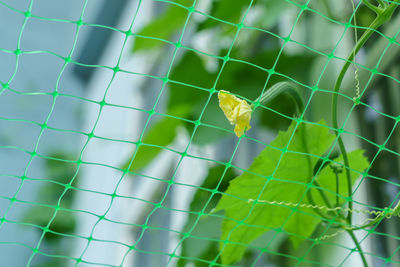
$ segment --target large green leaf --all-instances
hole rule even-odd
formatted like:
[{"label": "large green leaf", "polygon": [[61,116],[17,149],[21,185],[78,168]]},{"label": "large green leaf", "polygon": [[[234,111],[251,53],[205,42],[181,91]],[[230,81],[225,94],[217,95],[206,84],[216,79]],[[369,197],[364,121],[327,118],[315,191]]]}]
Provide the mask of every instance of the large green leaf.
[{"label": "large green leaf", "polygon": [[[297,208],[261,203],[255,204],[248,199],[257,199],[269,202],[273,201],[290,203],[309,204],[306,195],[306,190],[313,177],[313,169],[318,160],[331,146],[335,136],[330,133],[324,122],[319,122],[319,125],[301,123],[296,130],[294,122],[286,132],[280,132],[276,139],[257,156],[248,170],[233,180],[218,204],[216,210],[225,210],[226,218],[223,223],[221,240],[228,240],[228,244],[221,243],[222,252],[221,259],[224,264],[229,264],[240,260],[248,244],[265,232],[274,229],[282,229],[288,233],[295,248],[306,238],[310,236],[322,219],[312,208]],[[362,171],[368,166],[368,162],[361,151],[355,151],[349,154],[350,166],[352,170],[352,176],[353,182],[358,177],[358,173],[353,170]],[[331,168],[325,167],[316,178],[326,190],[335,192],[335,176]],[[347,186],[344,174],[340,174],[340,192],[345,194]],[[326,206],[321,197],[314,192],[316,205]],[[333,202],[336,194],[328,194],[329,199]],[[288,143],[290,143],[286,152],[282,151]],[[340,163],[342,159],[340,157],[334,160]]]}]

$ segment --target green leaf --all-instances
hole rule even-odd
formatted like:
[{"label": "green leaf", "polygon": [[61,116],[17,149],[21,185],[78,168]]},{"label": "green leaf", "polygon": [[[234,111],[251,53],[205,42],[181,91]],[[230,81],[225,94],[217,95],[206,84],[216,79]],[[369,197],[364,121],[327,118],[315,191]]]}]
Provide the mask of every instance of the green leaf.
[{"label": "green leaf", "polygon": [[[57,233],[66,234],[73,233],[75,228],[76,222],[73,212],[63,210],[59,210],[56,215],[51,224],[49,228],[51,231],[55,231]],[[41,227],[45,227],[53,216],[55,212],[54,208],[50,208],[45,206],[36,206],[31,209],[25,214],[24,218],[24,222],[25,222],[37,225]],[[48,232],[45,236],[45,240],[59,240],[62,236],[62,235],[51,233],[53,232]]]},{"label": "green leaf", "polygon": [[[228,189],[217,206],[216,210],[225,210],[226,218],[223,223],[221,240],[229,240],[225,247],[221,242],[222,253],[221,257],[223,264],[230,264],[241,259],[248,244],[268,230],[282,229],[289,234],[293,245],[297,247],[304,239],[310,236],[322,219],[312,208],[296,208],[264,203],[273,201],[300,204],[309,204],[306,195],[307,186],[313,177],[313,169],[318,160],[331,146],[335,136],[331,134],[322,120],[318,125],[301,123],[296,130],[294,121],[286,132],[280,132],[275,140],[258,155],[248,170],[238,177],[232,180]],[[316,179],[329,190],[335,192],[335,177],[333,172],[326,166]],[[350,165],[353,170],[362,171],[368,166],[368,162],[362,155],[362,151],[350,152]],[[322,199],[315,197],[316,205],[326,206]],[[248,199],[257,199],[265,201],[255,204]],[[358,173],[352,171],[353,181],[358,177]],[[344,187],[347,185],[342,182],[340,189],[345,194]],[[286,152],[281,151],[290,143]],[[334,199],[336,195],[330,194],[330,199]],[[346,181],[344,176],[339,176],[342,181]],[[338,158],[339,163],[342,158]]]},{"label": "green leaf", "polygon": [[236,0],[234,4],[232,4],[232,0],[216,0],[218,1],[213,1],[213,3],[210,14],[213,18],[210,18],[200,25],[200,30],[206,29],[212,27],[219,25],[224,25],[224,22],[221,22],[215,19],[214,18],[236,24],[240,22],[240,19],[242,14],[250,4],[250,0]]},{"label": "green leaf", "polygon": [[[189,51],[183,57],[171,74],[171,78],[174,82],[169,82],[170,95],[167,107],[167,114],[174,115],[172,111],[178,106],[183,106],[187,108],[188,112],[185,116],[186,119],[197,120],[202,110],[205,108],[201,121],[204,123],[220,126],[225,123],[229,125],[219,107],[216,95],[207,103],[209,96],[209,92],[195,87],[194,86],[207,89],[212,87],[215,82],[217,75],[208,71],[201,57],[196,53]],[[224,136],[225,132],[217,131],[213,128],[201,126],[197,128],[194,138],[192,139],[193,143],[202,145],[214,142]],[[194,127],[193,123],[183,123],[191,136]]]},{"label": "green leaf", "polygon": [[209,92],[194,87],[198,87],[207,89],[212,87],[217,75],[211,73],[206,70],[205,65],[199,55],[193,52],[189,51],[183,57],[179,63],[174,69],[169,77],[174,81],[169,83],[170,93],[168,104],[168,114],[174,115],[169,112],[177,106],[187,106],[192,112],[196,109],[200,112],[201,108],[204,107],[205,102],[209,95]]},{"label": "green leaf", "polygon": [[[337,196],[334,192],[336,192],[336,177],[332,168],[326,165],[319,173],[316,179],[319,183],[322,188],[327,189],[325,193],[333,204]],[[351,169],[356,170],[361,172],[366,169],[369,165],[368,159],[363,155],[364,151],[359,149],[348,153],[349,163]],[[338,175],[339,181],[339,188],[340,204],[344,204],[346,200],[347,194],[347,180],[344,168]],[[341,167],[344,166],[343,156],[341,155],[333,160],[341,166]],[[359,174],[353,171],[351,173],[352,185],[358,179]],[[319,198],[320,196],[316,189],[313,189],[312,192],[315,199]],[[322,203],[322,200],[318,201]]]},{"label": "green leaf", "polygon": [[[215,80],[215,75],[208,72],[205,67],[200,57],[195,53],[191,52],[187,52],[182,58],[180,62],[175,67],[170,76],[172,81],[168,83],[169,87],[169,98],[167,104],[167,109],[166,114],[172,116],[184,119],[192,119],[196,120],[202,108],[205,104],[208,97],[209,93],[183,84],[188,84],[204,88],[210,88]],[[175,139],[177,127],[181,125],[185,126],[188,131],[192,133],[193,123],[188,123],[182,120],[170,117],[164,117],[151,126],[141,142],[147,145],[139,147],[132,165],[130,166],[129,170],[134,172],[143,168],[153,160],[163,149],[158,146],[165,147]],[[122,168],[127,169],[130,163],[131,158],[126,161]]]},{"label": "green leaf", "polygon": [[[218,99],[216,93],[208,103],[205,109],[201,119],[202,124],[197,129],[193,137],[193,143],[197,144],[202,145],[208,144],[216,142],[224,137],[231,135],[233,135],[228,132],[220,129],[226,129],[232,131],[232,126],[226,118],[219,105]],[[217,128],[212,127],[207,125],[217,126]],[[193,130],[188,129],[191,135],[192,131]]]},{"label": "green leaf", "polygon": [[[175,138],[177,129],[179,125],[182,125],[183,121],[179,119],[171,117],[163,117],[155,123],[147,132],[142,140],[143,145],[138,147],[133,162],[130,166],[131,158],[124,164],[122,168],[125,169],[129,167],[129,171],[135,172],[143,168],[149,164],[163,149],[162,147],[169,145]],[[174,114],[178,116],[181,114],[186,114],[186,109],[178,107],[174,110]]]},{"label": "green leaf", "polygon": [[[137,33],[138,37],[136,37],[134,46],[133,47],[133,52],[142,50],[146,50],[158,47],[166,43],[166,41],[170,39],[173,34],[177,33],[179,29],[182,29],[184,25],[188,15],[188,11],[182,7],[175,5],[169,4],[164,13],[163,13],[158,17],[152,20],[150,24],[146,25],[142,30]],[[189,5],[194,0],[180,0],[182,1],[175,1],[183,5]],[[163,39],[159,40],[153,38]]]}]

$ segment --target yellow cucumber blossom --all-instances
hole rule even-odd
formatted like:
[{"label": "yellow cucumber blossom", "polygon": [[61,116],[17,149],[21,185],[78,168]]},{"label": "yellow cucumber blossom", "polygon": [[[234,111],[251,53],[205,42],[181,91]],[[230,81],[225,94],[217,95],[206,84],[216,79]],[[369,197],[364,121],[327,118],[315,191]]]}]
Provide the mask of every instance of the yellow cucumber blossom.
[{"label": "yellow cucumber blossom", "polygon": [[239,137],[243,135],[243,133],[251,128],[250,123],[252,110],[250,105],[244,100],[238,98],[227,91],[222,90],[218,92],[219,105],[220,107],[231,124],[235,126],[234,130],[235,134]]}]

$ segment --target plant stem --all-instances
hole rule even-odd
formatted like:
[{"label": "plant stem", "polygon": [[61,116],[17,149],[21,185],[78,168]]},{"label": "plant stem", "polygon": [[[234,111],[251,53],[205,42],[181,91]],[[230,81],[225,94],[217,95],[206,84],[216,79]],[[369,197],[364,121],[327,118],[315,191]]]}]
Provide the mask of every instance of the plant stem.
[{"label": "plant stem", "polygon": [[[325,219],[329,221],[330,219],[331,221],[332,217],[327,215],[317,208],[312,209],[320,216]],[[312,194],[311,189],[307,191],[307,199],[310,203],[311,205],[316,206],[317,206],[313,198]]]},{"label": "plant stem", "polygon": [[[337,79],[335,84],[333,97],[332,102],[332,120],[334,129],[339,129],[337,115],[338,93],[344,77],[350,65],[350,62],[354,59],[355,53],[356,55],[363,45],[373,33],[373,29],[367,29],[359,40],[351,53],[341,71]],[[340,136],[338,131],[334,131],[337,137],[340,150],[343,156],[347,180],[348,192],[349,198],[352,194],[352,185],[351,176],[349,168],[349,162],[347,153],[341,136]],[[352,201],[349,201],[349,208],[350,210],[348,214],[348,220],[351,225],[351,221],[352,213],[351,215],[352,205]]]},{"label": "plant stem", "polygon": [[[310,155],[309,156],[308,142],[305,133],[305,131],[301,131],[302,140],[304,144],[307,155],[306,154],[307,160],[309,173],[308,176],[309,176],[311,180],[310,181],[311,185],[314,184],[317,186],[316,188],[324,201],[326,204],[328,209],[332,209],[332,206],[328,198],[316,179],[313,180],[313,166]],[[312,187],[307,190],[307,198],[311,205],[317,207],[317,206],[312,195]],[[312,209],[319,215],[323,218],[324,218],[331,221],[332,217],[326,214],[325,214],[317,208]]]},{"label": "plant stem", "polygon": [[361,226],[349,228],[346,230],[353,230],[351,231],[357,230],[364,229],[371,226],[376,224],[383,220],[386,217],[382,214],[379,215],[374,219],[370,222]]},{"label": "plant stem", "polygon": [[377,0],[377,1],[381,7],[385,7],[386,5],[386,3],[382,0]]},{"label": "plant stem", "polygon": [[319,190],[321,196],[326,204],[327,204],[328,208],[333,208],[333,207],[330,201],[323,190],[319,189],[322,188],[317,180],[314,180],[314,184],[316,185],[318,190]]},{"label": "plant stem", "polygon": [[368,223],[357,227],[354,227],[346,229],[346,230],[350,230],[354,231],[355,230],[364,229],[368,227],[376,224],[381,222],[385,217],[388,218],[392,217],[393,216],[399,216],[400,212],[400,201],[399,201],[394,208],[387,213],[382,213],[377,216],[376,217],[376,218],[372,220]]},{"label": "plant stem", "polygon": [[365,6],[366,6],[377,14],[379,15],[382,11],[382,9],[374,5],[367,0],[363,0],[362,2],[363,2]]},{"label": "plant stem", "polygon": [[357,42],[355,46],[351,52],[338,77],[335,84],[333,97],[332,100],[332,119],[333,127],[338,130],[335,133],[338,140],[338,144],[342,155],[343,155],[347,181],[348,193],[350,200],[348,204],[349,206],[349,212],[347,218],[349,224],[351,224],[352,218],[352,201],[351,197],[352,193],[352,184],[348,157],[342,138],[339,133],[339,129],[337,117],[338,95],[342,82],[347,71],[352,61],[361,48],[374,32],[377,28],[386,22],[390,19],[394,11],[398,5],[396,3],[400,1],[400,0],[394,0],[392,4],[385,8],[382,13],[378,15],[368,28],[365,31],[361,37]]},{"label": "plant stem", "polygon": [[340,183],[338,173],[335,172],[336,182],[336,207],[339,207],[339,181]]},{"label": "plant stem", "polygon": [[[349,162],[347,153],[342,139],[339,132],[343,129],[339,129],[337,117],[338,95],[339,91],[345,75],[349,67],[351,62],[354,58],[361,48],[379,26],[390,20],[391,16],[398,5],[397,4],[400,0],[394,0],[391,4],[387,6],[382,10],[371,24],[365,31],[361,37],[357,42],[355,46],[351,52],[338,77],[335,84],[333,97],[332,100],[332,122],[335,129],[337,129],[335,133],[337,137],[340,150],[344,160],[347,181],[348,191],[348,195],[350,199],[348,204],[349,210],[347,217],[347,221],[351,226],[352,218],[352,209],[353,205],[352,200],[352,185]],[[352,230],[346,229],[346,230],[353,240],[359,252],[364,265],[365,267],[369,266],[361,249],[361,247]],[[396,214],[397,213],[400,208],[396,210]]]},{"label": "plant stem", "polygon": [[365,257],[360,245],[360,244],[357,239],[352,230],[345,230],[347,231],[354,242],[360,255],[360,256],[365,267],[368,267],[368,264]]},{"label": "plant stem", "polygon": [[394,216],[399,216],[400,212],[400,200],[393,209],[392,214]]},{"label": "plant stem", "polygon": [[302,97],[298,90],[297,86],[294,83],[290,82],[280,82],[278,83],[277,83],[272,86],[259,97],[256,99],[252,105],[252,108],[254,108],[254,103],[258,102],[263,105],[267,104],[279,95],[285,93],[291,97],[295,103],[296,104],[297,112],[302,115],[304,109],[304,105]]}]

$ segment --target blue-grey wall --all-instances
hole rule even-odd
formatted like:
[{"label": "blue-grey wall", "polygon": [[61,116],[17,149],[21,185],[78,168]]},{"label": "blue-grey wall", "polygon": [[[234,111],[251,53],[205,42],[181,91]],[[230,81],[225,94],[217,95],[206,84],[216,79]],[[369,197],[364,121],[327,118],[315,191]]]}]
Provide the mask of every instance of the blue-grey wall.
[{"label": "blue-grey wall", "polygon": [[[52,110],[53,97],[42,94],[52,92],[57,88],[58,92],[78,96],[85,95],[85,80],[78,76],[71,63],[62,71],[64,61],[54,54],[65,57],[70,54],[76,35],[76,23],[54,21],[58,19],[77,21],[81,15],[85,1],[81,0],[1,0],[0,5],[0,80],[2,84],[9,83],[9,89],[0,88],[0,218],[4,216],[8,220],[0,226],[0,266],[18,267],[26,265],[33,251],[22,244],[35,248],[42,232],[37,228],[16,223],[23,221],[27,213],[33,206],[19,201],[40,201],[40,188],[47,183],[39,181],[44,178],[51,179],[45,169],[44,160],[41,156],[35,156],[31,161],[29,153],[37,147],[37,155],[48,156],[57,151],[76,156],[78,155],[81,135],[46,129],[39,139],[41,128],[35,123],[42,124],[49,115],[48,127],[80,131],[82,116],[82,102],[74,98],[59,96]],[[85,22],[94,23],[105,0],[88,1],[83,18]],[[78,34],[76,49],[71,57],[75,59],[79,58],[91,32],[89,27],[83,26]],[[47,19],[30,17],[22,30],[25,17],[22,13],[27,11],[31,3],[31,14]],[[18,43],[22,52],[33,52],[21,54],[17,62],[16,55],[10,52],[18,49]],[[44,257],[35,257],[32,266],[45,261]],[[21,181],[20,177],[25,174],[29,178],[39,179]],[[51,251],[48,245],[40,246],[41,251]],[[11,204],[8,198],[16,197],[17,201]]]}]

